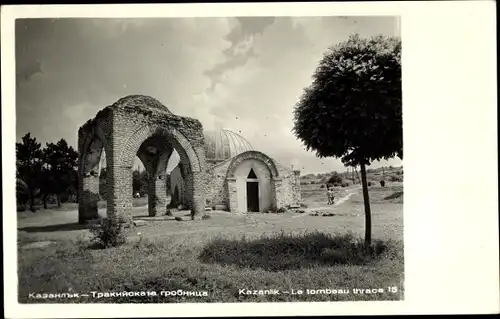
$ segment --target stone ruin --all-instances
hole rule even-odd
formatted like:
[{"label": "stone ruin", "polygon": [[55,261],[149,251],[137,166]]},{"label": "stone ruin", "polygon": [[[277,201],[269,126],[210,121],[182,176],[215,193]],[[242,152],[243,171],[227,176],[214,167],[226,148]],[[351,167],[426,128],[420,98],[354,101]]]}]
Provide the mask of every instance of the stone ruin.
[{"label": "stone ruin", "polygon": [[107,212],[108,219],[120,217],[131,218],[133,193],[132,186],[132,167],[136,154],[142,162],[148,174],[148,210],[150,216],[165,215],[167,203],[167,189],[166,170],[168,161],[174,149],[178,152],[184,178],[183,197],[193,219],[201,218],[205,208],[204,174],[205,164],[203,127],[199,120],[175,115],[154,98],[141,95],[132,95],[123,98],[99,111],[94,119],[88,121],[78,131],[79,171],[79,223],[85,223],[91,220],[98,219],[99,183],[101,157],[104,149],[106,162]]}]

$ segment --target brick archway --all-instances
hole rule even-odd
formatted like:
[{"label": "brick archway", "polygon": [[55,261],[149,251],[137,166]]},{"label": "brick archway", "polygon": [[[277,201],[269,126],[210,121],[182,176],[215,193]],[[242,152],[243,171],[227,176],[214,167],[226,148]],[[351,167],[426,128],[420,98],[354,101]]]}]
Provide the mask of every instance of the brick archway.
[{"label": "brick archway", "polygon": [[149,138],[153,136],[159,136],[164,137],[167,142],[172,144],[179,154],[181,158],[185,158],[189,164],[192,171],[195,172],[200,172],[202,169],[199,157],[191,144],[186,137],[175,128],[174,127],[150,124],[147,124],[142,126],[130,135],[119,157],[120,163],[118,164],[127,167],[131,167],[134,157],[137,153],[142,143]]},{"label": "brick archway", "polygon": [[[204,192],[203,177],[205,169],[205,159],[203,150],[204,138],[202,125],[198,120],[175,115],[157,100],[151,97],[139,95],[132,95],[120,99],[116,102],[100,111],[94,119],[89,121],[79,129],[79,150],[84,157],[88,147],[98,148],[100,142],[106,153],[107,181],[107,214],[109,219],[119,216],[130,216],[132,212],[132,166],[134,158],[138,155],[148,171],[150,216],[166,211],[166,166],[172,152],[175,148],[180,156],[186,178],[186,194],[187,204],[191,209],[193,219],[200,217],[204,210],[205,196]],[[79,221],[84,222],[87,216],[83,213],[89,204],[88,198],[82,197]],[[80,181],[85,179],[87,167],[86,161],[83,156],[79,169]],[[88,136],[91,132],[100,138],[91,140]]]},{"label": "brick archway", "polygon": [[148,209],[150,217],[165,213],[167,208],[167,184],[166,167],[174,148],[180,156],[180,161],[185,181],[185,186],[183,189],[183,196],[186,200],[186,204],[190,209],[195,206],[194,194],[199,186],[194,184],[197,180],[192,176],[195,174],[201,174],[202,170],[199,156],[187,138],[180,132],[175,127],[158,124],[145,124],[131,134],[127,140],[118,158],[118,166],[125,167],[132,167],[133,160],[136,154],[141,155],[145,153],[139,153],[144,142],[151,138],[159,138],[162,144],[167,144],[171,146],[166,149],[161,151],[161,155],[156,160],[156,165],[151,163],[145,165],[148,172],[149,185],[148,190]]}]

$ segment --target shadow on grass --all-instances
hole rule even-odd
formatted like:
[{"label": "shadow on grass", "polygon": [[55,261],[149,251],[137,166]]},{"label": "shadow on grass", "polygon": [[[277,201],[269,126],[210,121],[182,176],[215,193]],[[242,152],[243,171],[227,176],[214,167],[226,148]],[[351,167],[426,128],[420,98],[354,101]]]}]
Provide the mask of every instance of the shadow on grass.
[{"label": "shadow on grass", "polygon": [[389,200],[398,198],[402,196],[403,196],[403,191],[398,191],[384,198],[384,200]]},{"label": "shadow on grass", "polygon": [[23,231],[30,233],[43,232],[48,232],[67,231],[71,231],[87,229],[89,228],[89,226],[75,222],[75,223],[58,224],[54,225],[40,226],[35,226],[18,228],[18,230]]},{"label": "shadow on grass", "polygon": [[371,247],[365,247],[363,240],[355,238],[352,234],[337,236],[316,232],[307,234],[291,235],[282,233],[269,236],[263,236],[259,239],[246,239],[244,236],[239,240],[220,238],[216,238],[203,248],[199,258],[203,263],[215,263],[223,265],[233,265],[243,268],[262,269],[270,271],[276,271],[296,269],[307,267],[349,264],[347,265],[363,265],[380,257],[389,247],[388,243],[378,240],[373,242]]}]

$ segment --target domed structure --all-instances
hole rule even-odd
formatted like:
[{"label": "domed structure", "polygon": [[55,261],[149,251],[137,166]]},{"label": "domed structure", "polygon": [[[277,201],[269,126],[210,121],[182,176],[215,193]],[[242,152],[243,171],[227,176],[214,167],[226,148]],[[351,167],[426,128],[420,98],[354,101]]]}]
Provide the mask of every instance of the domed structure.
[{"label": "domed structure", "polygon": [[253,150],[251,144],[244,138],[240,135],[232,131],[226,129],[222,129],[218,131],[204,131],[205,141],[205,157],[207,163],[217,163],[232,158],[237,155],[247,151]]}]

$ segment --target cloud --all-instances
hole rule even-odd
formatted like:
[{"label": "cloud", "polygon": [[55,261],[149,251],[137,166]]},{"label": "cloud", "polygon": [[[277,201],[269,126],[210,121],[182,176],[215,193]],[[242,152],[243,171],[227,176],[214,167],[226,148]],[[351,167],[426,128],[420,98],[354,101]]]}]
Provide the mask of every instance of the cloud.
[{"label": "cloud", "polygon": [[29,131],[41,141],[54,141],[64,137],[75,147],[77,128],[104,107],[129,94],[143,94],[155,97],[176,114],[200,119],[206,129],[228,128],[241,133],[254,147],[275,157],[287,165],[301,166],[307,171],[341,170],[343,166],[338,159],[321,160],[311,152],[307,152],[291,132],[293,125],[293,108],[305,87],[311,84],[311,77],[325,49],[355,32],[363,35],[384,34],[391,35],[395,33],[393,20],[389,18],[349,17],[344,19],[332,17],[293,18],[285,17],[240,17],[236,18],[166,18],[144,19],[52,19],[18,20],[16,24],[16,71],[19,81],[16,95],[17,139]]}]

